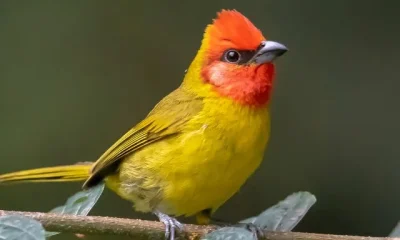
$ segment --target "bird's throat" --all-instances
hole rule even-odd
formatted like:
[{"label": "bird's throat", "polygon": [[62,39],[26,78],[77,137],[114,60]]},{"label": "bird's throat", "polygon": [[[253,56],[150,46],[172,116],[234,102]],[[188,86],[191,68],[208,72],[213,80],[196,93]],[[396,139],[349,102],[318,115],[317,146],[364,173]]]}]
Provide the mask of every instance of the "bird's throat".
[{"label": "bird's throat", "polygon": [[213,85],[214,90],[224,97],[228,97],[237,102],[245,105],[257,107],[263,107],[269,102],[273,85],[274,69],[272,65],[255,66],[231,66],[225,63],[218,62],[214,64],[211,64],[203,69],[202,76],[205,82]]}]

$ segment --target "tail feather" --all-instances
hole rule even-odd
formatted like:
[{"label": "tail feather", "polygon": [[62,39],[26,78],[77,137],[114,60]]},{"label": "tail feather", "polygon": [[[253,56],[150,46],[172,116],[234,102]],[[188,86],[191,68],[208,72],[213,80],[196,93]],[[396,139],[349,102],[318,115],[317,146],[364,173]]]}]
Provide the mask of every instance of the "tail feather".
[{"label": "tail feather", "polygon": [[79,164],[75,165],[71,165],[41,168],[28,170],[24,170],[0,175],[0,184],[7,183],[33,182],[62,182],[81,181],[85,181],[90,175],[91,164]]}]

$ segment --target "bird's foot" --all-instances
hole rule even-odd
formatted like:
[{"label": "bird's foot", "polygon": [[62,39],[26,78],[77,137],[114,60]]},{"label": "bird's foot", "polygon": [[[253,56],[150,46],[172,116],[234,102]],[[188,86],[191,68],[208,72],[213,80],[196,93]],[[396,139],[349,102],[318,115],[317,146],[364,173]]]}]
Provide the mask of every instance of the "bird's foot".
[{"label": "bird's foot", "polygon": [[175,234],[176,232],[180,232],[184,230],[183,224],[182,224],[176,219],[158,211],[154,212],[154,213],[165,226],[165,239],[168,240],[174,240],[175,238]]}]

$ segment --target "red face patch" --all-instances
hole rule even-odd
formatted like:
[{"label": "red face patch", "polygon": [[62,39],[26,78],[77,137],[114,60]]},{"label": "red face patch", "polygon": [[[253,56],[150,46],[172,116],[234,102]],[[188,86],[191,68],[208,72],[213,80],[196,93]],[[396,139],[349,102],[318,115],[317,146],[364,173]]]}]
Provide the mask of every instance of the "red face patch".
[{"label": "red face patch", "polygon": [[230,98],[243,104],[255,106],[263,106],[269,101],[275,71],[273,63],[267,63],[259,65],[254,64],[242,65],[221,61],[224,52],[230,49],[243,50],[256,50],[265,39],[260,30],[255,27],[247,18],[237,11],[232,11],[224,10],[219,13],[213,24],[208,26],[205,33],[205,38],[208,47],[205,52],[204,66],[202,70],[202,75],[205,81],[215,86],[215,89],[222,95]]}]

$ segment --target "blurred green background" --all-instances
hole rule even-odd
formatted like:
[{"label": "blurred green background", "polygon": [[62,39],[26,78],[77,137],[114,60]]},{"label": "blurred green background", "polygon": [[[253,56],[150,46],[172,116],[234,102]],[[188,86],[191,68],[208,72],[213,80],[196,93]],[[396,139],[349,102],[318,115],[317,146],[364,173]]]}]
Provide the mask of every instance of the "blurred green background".
[{"label": "blurred green background", "polygon": [[[399,76],[400,36],[399,1],[338,0],[334,1],[309,0],[215,1],[79,1],[0,1],[0,172],[94,160],[121,135],[144,117],[154,104],[179,84],[200,43],[204,28],[221,8],[236,8],[253,21],[269,39],[285,43],[291,50],[277,62],[278,77],[273,95],[272,138],[263,165],[240,192],[218,211],[216,217],[232,221],[243,219],[256,214],[295,191],[306,190],[315,194],[318,202],[295,230],[310,232],[386,236],[400,219],[400,149],[398,145],[400,133],[400,80]],[[46,211],[62,203],[71,195],[80,189],[80,183],[60,184],[47,184],[0,186],[0,209],[35,211]],[[130,203],[119,198],[110,191],[106,191],[90,215],[120,216],[134,218],[156,219],[152,216],[134,213]],[[109,237],[89,237],[86,239],[118,239]],[[55,239],[73,239],[66,234]]]}]

